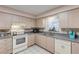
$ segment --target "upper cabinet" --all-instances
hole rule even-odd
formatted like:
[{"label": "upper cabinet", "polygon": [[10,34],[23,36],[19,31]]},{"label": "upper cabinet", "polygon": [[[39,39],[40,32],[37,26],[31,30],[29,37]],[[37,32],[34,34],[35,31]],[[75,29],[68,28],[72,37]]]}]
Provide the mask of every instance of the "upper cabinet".
[{"label": "upper cabinet", "polygon": [[12,19],[12,24],[20,24],[25,28],[30,28],[35,26],[35,21],[31,19],[26,18],[26,17],[14,15],[11,16],[13,16]]},{"label": "upper cabinet", "polygon": [[37,19],[36,22],[37,27],[36,25],[36,27],[45,28],[46,26],[46,19]]},{"label": "upper cabinet", "polygon": [[11,15],[7,14],[0,13],[0,29],[10,29],[11,25],[10,27],[11,23],[11,18],[12,20]]},{"label": "upper cabinet", "polygon": [[69,11],[69,27],[72,28],[79,28],[78,24],[79,26],[79,9],[77,9]]},{"label": "upper cabinet", "polygon": [[20,23],[19,22],[19,16],[15,15],[12,15],[12,24]]},{"label": "upper cabinet", "polygon": [[63,13],[59,13],[59,21],[60,25],[59,23],[60,28],[68,28],[69,24],[68,26],[69,23],[67,22],[69,21],[68,18],[69,13],[67,12],[61,12]]},{"label": "upper cabinet", "polygon": [[26,19],[25,22],[26,28],[28,28],[35,27],[35,20],[33,19]]},{"label": "upper cabinet", "polygon": [[16,25],[21,24],[24,28],[28,28],[35,27],[35,20],[27,18],[22,16],[16,15],[11,14],[3,13],[0,12],[0,29],[10,29],[13,24],[18,24]]},{"label": "upper cabinet", "polygon": [[79,28],[78,24],[79,26],[79,9],[75,9],[75,10],[66,11],[66,12],[59,13],[59,18],[60,28]]}]

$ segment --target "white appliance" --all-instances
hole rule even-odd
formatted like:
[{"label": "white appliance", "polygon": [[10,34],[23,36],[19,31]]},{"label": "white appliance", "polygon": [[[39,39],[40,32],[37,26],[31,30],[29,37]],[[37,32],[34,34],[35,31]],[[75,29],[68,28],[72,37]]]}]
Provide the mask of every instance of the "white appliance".
[{"label": "white appliance", "polygon": [[24,29],[22,24],[12,24],[11,29],[11,33],[13,36],[13,53],[18,53],[18,52],[23,50],[27,48],[27,34],[24,34]]},{"label": "white appliance", "polygon": [[25,34],[21,35],[19,35],[13,36],[13,53],[16,53],[21,51],[27,48],[27,35]]}]

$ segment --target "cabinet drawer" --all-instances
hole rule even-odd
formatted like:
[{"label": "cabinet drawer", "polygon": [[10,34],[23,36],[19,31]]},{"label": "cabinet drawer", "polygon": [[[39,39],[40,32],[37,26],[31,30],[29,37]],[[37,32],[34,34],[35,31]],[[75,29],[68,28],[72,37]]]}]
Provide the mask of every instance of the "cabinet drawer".
[{"label": "cabinet drawer", "polygon": [[1,39],[0,42],[0,48],[5,48],[6,46],[5,47],[6,43],[5,45],[6,40],[5,39]]},{"label": "cabinet drawer", "polygon": [[30,34],[29,36],[28,34],[28,46],[30,46],[34,44],[35,42],[35,35],[34,34]]},{"label": "cabinet drawer", "polygon": [[79,43],[76,43],[72,42],[72,54],[79,54]]},{"label": "cabinet drawer", "polygon": [[53,53],[55,53],[55,42],[54,38],[49,38],[48,36],[47,41],[47,50]]},{"label": "cabinet drawer", "polygon": [[6,54],[7,53],[6,48],[0,48],[0,54]]},{"label": "cabinet drawer", "polygon": [[8,49],[12,49],[13,44],[12,43],[12,38],[7,38],[6,41],[5,45],[6,43],[6,48]]}]

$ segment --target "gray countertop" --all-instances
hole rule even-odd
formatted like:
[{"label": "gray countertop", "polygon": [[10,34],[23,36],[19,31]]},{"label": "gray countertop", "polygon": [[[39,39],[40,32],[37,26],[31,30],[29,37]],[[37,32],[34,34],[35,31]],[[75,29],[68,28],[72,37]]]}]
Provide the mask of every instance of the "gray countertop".
[{"label": "gray countertop", "polygon": [[28,35],[33,34],[37,34],[46,36],[58,39],[69,41],[79,43],[79,38],[77,38],[72,41],[70,39],[68,35],[68,34],[55,33],[43,32],[37,33],[29,32],[25,34],[30,34]]},{"label": "gray countertop", "polygon": [[0,41],[2,39],[10,38],[14,37],[10,35],[11,36],[6,36],[0,37]]},{"label": "gray countertop", "polygon": [[79,43],[79,38],[77,38],[72,41],[70,39],[68,35],[68,34],[55,33],[45,32],[34,33],[32,32],[28,32],[25,34],[30,34],[28,35],[33,34],[38,34],[50,37],[63,40],[74,42]]},{"label": "gray countertop", "polygon": [[[79,38],[77,38],[72,41],[70,40],[67,34],[55,33],[44,32],[36,33],[31,32],[27,32],[23,34],[30,34],[28,35],[34,34],[38,34],[50,37],[58,39],[65,40],[73,42],[75,42],[79,43]],[[14,37],[10,35],[6,35],[8,36],[0,37],[0,39],[10,38]]]},{"label": "gray countertop", "polygon": [[79,43],[79,38],[77,38],[72,41],[70,39],[68,35],[66,34],[61,34],[57,33],[59,34],[55,33],[57,34],[53,33],[49,34],[51,33],[40,33],[38,34],[42,35],[54,38],[58,39],[65,40],[73,42]]}]

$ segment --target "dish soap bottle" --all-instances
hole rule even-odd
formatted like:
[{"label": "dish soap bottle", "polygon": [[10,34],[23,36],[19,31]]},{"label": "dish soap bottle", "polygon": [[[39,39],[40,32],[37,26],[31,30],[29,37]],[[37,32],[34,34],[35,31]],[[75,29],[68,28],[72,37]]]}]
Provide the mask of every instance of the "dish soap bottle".
[{"label": "dish soap bottle", "polygon": [[74,41],[75,39],[75,32],[73,31],[69,31],[69,37],[71,41]]}]

